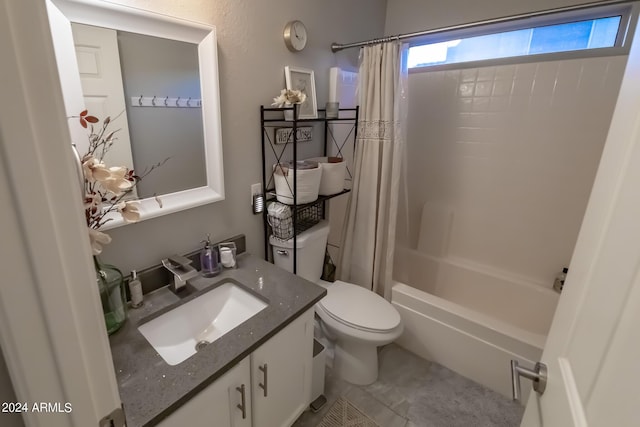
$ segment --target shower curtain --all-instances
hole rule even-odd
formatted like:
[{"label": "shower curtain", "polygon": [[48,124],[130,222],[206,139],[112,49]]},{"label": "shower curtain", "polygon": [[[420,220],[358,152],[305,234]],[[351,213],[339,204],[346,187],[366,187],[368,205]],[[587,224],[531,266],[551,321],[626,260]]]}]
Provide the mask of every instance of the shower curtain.
[{"label": "shower curtain", "polygon": [[390,299],[390,291],[398,201],[398,192],[405,147],[404,128],[406,121],[407,91],[407,48],[398,41],[363,47],[360,54],[358,97],[360,109],[356,144],[353,183],[346,221],[344,225],[339,277],[343,280],[368,288]]}]

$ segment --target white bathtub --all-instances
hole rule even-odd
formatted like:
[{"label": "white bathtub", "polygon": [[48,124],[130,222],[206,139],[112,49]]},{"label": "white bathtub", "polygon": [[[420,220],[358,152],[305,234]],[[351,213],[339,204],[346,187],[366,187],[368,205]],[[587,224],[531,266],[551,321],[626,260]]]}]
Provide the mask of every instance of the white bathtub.
[{"label": "white bathtub", "polygon": [[[411,249],[396,248],[392,302],[401,314],[405,326],[403,335],[396,341],[399,345],[426,359],[437,362],[506,396],[511,396],[510,360],[517,359],[530,366],[540,359],[545,341],[558,299],[558,294],[551,289],[475,265],[458,260],[439,259]],[[531,386],[523,381],[523,403],[527,398]]]}]

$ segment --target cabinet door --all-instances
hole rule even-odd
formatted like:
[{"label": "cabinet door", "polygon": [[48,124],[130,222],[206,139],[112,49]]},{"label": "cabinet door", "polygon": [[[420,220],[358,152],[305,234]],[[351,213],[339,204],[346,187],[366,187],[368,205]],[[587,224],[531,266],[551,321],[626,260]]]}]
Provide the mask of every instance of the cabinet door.
[{"label": "cabinet door", "polygon": [[[158,424],[161,427],[251,427],[250,359],[247,357],[213,383],[199,393]],[[236,388],[242,389],[244,384],[245,408],[244,419],[242,411],[236,405],[242,405],[241,391]]]},{"label": "cabinet door", "polygon": [[311,308],[251,354],[251,366],[253,409],[253,427],[286,427],[291,425],[310,404],[313,338],[313,310]]}]

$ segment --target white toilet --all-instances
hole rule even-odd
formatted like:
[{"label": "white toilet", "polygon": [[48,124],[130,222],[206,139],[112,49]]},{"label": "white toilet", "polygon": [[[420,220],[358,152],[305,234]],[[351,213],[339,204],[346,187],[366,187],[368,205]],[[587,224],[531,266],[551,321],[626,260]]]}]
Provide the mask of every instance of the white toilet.
[{"label": "white toilet", "polygon": [[[356,285],[340,281],[331,283],[320,280],[329,230],[328,220],[320,223],[297,236],[297,274],[327,289],[327,295],[315,305],[315,311],[319,318],[322,329],[326,337],[335,343],[333,369],[343,379],[353,384],[364,385],[372,383],[377,379],[378,373],[377,347],[393,342],[402,332],[403,327],[399,313],[389,302],[372,291]],[[293,239],[283,241],[272,236],[269,241],[273,247],[274,261],[276,265],[289,271],[293,271]]]}]

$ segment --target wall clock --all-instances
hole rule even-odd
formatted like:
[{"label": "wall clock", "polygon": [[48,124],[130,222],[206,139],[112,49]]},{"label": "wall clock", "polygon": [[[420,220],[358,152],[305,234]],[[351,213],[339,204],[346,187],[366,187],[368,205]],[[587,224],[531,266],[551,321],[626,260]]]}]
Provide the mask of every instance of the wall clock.
[{"label": "wall clock", "polygon": [[294,20],[287,23],[284,29],[283,35],[285,44],[288,49],[293,52],[297,52],[303,50],[306,45],[308,39],[307,32],[306,28],[302,22],[298,20]]}]

